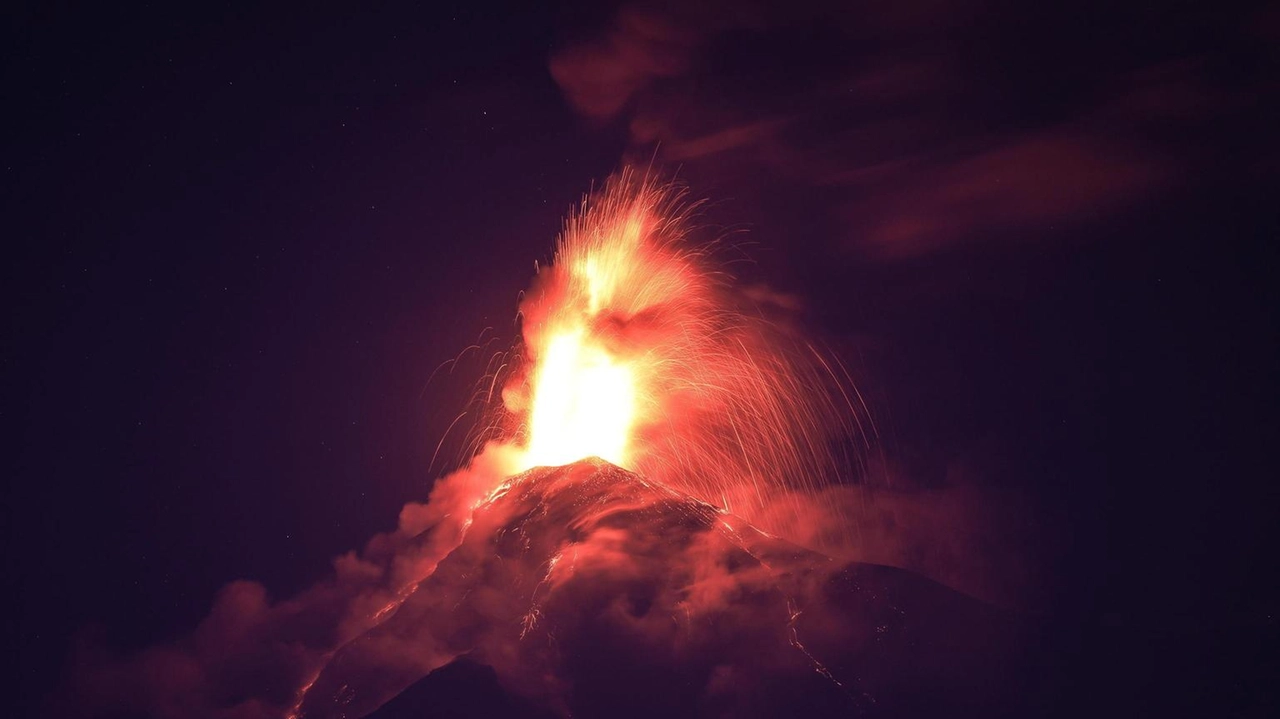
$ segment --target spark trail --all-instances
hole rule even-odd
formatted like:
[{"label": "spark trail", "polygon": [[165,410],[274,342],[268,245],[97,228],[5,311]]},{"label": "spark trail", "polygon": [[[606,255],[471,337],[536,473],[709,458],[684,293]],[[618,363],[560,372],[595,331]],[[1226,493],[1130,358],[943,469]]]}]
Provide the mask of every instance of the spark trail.
[{"label": "spark trail", "polygon": [[516,442],[525,448],[519,470],[597,456],[707,502],[753,518],[769,506],[772,517],[782,517],[793,493],[808,493],[849,473],[848,445],[860,416],[831,360],[772,321],[734,286],[733,278],[715,258],[716,243],[696,245],[687,237],[693,208],[679,189],[631,171],[621,171],[567,220],[551,265],[543,267],[522,305],[524,369],[507,383],[504,393],[505,408],[518,418]]}]

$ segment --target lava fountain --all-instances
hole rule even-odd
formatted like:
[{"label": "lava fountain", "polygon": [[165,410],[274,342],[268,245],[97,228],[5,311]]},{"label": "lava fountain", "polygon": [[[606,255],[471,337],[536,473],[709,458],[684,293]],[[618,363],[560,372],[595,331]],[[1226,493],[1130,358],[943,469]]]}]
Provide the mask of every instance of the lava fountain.
[{"label": "lava fountain", "polygon": [[516,442],[523,447],[517,471],[545,465],[561,465],[594,456],[748,518],[770,505],[774,517],[791,492],[808,492],[849,473],[849,439],[858,430],[851,385],[840,366],[766,316],[761,306],[734,286],[732,277],[714,257],[715,244],[696,246],[687,239],[691,209],[680,189],[625,170],[588,198],[567,221],[551,264],[540,268],[535,284],[522,303],[524,369],[508,379],[503,394],[505,408],[517,419]]}]

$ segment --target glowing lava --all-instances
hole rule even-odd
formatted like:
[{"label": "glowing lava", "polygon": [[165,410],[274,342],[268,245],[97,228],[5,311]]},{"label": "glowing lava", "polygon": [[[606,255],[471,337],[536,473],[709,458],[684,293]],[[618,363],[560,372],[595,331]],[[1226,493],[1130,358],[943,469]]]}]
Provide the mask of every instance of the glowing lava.
[{"label": "glowing lava", "polygon": [[858,418],[841,381],[821,355],[767,315],[758,297],[734,287],[733,278],[711,257],[711,245],[686,242],[688,208],[678,190],[624,170],[567,219],[552,263],[540,268],[536,282],[522,302],[523,350],[518,372],[504,384],[504,405],[520,422],[513,442],[523,446],[522,460],[512,471],[567,464],[594,456],[776,529],[787,523],[789,493],[810,491],[849,474],[847,446]]},{"label": "glowing lava", "polygon": [[633,420],[636,388],[631,368],[612,357],[606,349],[588,338],[585,328],[580,327],[559,332],[550,338],[538,364],[535,382],[535,398],[530,419],[530,441],[525,460],[528,466],[566,465],[584,457],[596,456],[620,466],[627,466],[627,446]]},{"label": "glowing lava", "polygon": [[661,245],[668,200],[667,192],[624,173],[568,220],[552,265],[540,274],[540,284],[521,308],[525,319],[525,346],[532,362],[532,381],[520,389],[529,399],[515,403],[527,407],[527,445],[523,467],[563,465],[594,456],[633,470],[641,459],[636,434],[650,420],[660,386],[655,347],[637,347],[632,336],[638,316],[699,291],[697,271],[670,248]]}]

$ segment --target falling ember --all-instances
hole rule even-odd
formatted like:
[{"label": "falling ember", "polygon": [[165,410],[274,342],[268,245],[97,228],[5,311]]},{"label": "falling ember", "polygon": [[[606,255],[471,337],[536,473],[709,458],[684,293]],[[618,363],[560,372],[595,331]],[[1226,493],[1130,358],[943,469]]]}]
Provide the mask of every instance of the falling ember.
[{"label": "falling ember", "polygon": [[541,268],[537,282],[522,304],[526,368],[504,390],[505,405],[520,418],[523,458],[517,470],[599,457],[718,506],[756,518],[767,506],[772,515],[783,516],[788,492],[810,490],[847,471],[847,459],[830,448],[844,446],[858,416],[840,389],[845,386],[818,353],[766,319],[760,308],[733,287],[730,276],[713,261],[708,248],[695,246],[685,238],[688,207],[677,190],[624,170],[568,219],[551,265]]}]

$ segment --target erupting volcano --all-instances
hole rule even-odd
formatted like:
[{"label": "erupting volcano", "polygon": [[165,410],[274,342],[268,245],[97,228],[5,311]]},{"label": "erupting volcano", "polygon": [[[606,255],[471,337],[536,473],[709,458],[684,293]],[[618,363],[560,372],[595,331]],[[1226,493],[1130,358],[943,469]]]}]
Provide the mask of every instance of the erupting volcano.
[{"label": "erupting volcano", "polygon": [[[989,705],[993,695],[974,677],[1011,673],[1003,658],[1007,629],[978,603],[896,569],[842,563],[782,539],[803,523],[839,524],[839,511],[822,505],[818,489],[851,470],[849,446],[860,441],[850,383],[819,353],[767,318],[711,259],[685,237],[689,208],[675,189],[623,171],[568,220],[555,255],[521,305],[524,344],[510,356],[511,375],[488,380],[503,383],[502,406],[493,408],[485,449],[470,468],[440,481],[427,508],[432,521],[413,541],[420,576],[410,576],[346,644],[323,658],[293,707],[295,717],[404,716],[448,700],[428,682],[432,673],[450,664],[487,682],[486,698],[461,701],[475,712],[494,696],[506,696],[503,713],[587,716],[842,714],[886,705],[893,710]],[[390,701],[422,679],[419,689]]]},{"label": "erupting volcano", "polygon": [[480,448],[459,470],[437,481],[427,503],[405,505],[398,528],[335,560],[333,576],[291,598],[273,602],[259,583],[235,581],[221,592],[211,613],[189,638],[121,660],[88,655],[72,689],[100,716],[280,718],[455,716],[845,716],[852,712],[891,716],[934,711],[1033,709],[1018,688],[1035,674],[1016,661],[1018,627],[989,606],[907,571],[849,561],[857,556],[857,459],[874,437],[866,410],[841,365],[806,343],[762,293],[737,287],[710,245],[687,238],[691,208],[677,189],[625,171],[587,198],[566,224],[552,263],[542,267],[520,306],[523,338],[481,386],[488,416],[472,435]]}]

